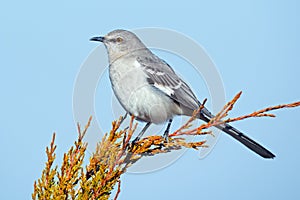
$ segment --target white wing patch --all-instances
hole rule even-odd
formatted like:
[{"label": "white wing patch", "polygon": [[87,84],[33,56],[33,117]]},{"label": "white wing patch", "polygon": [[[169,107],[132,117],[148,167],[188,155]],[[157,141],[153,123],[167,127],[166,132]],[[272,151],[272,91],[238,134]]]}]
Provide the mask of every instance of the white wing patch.
[{"label": "white wing patch", "polygon": [[134,67],[136,68],[140,68],[141,66],[141,65],[136,59],[134,62]]},{"label": "white wing patch", "polygon": [[164,93],[168,95],[169,96],[174,95],[174,90],[170,87],[166,86],[156,83],[154,83],[154,87],[155,87],[160,90]]},{"label": "white wing patch", "polygon": [[147,77],[151,79],[151,82],[155,88],[159,89],[161,91],[165,94],[171,97],[172,96],[175,94],[176,90],[180,89],[180,88],[183,84],[183,82],[178,78],[179,79],[173,77],[169,74],[165,72],[161,71],[156,68],[151,67],[146,65],[141,65],[137,59],[134,64],[137,68],[141,66],[142,66],[143,70],[145,70]]},{"label": "white wing patch", "polygon": [[182,82],[180,81],[177,85],[172,88],[177,89],[178,89],[182,86]]},{"label": "white wing patch", "polygon": [[147,57],[143,56],[141,57],[137,57],[137,61],[140,65],[146,75],[146,79],[148,83],[166,95],[180,104],[192,110],[199,108],[199,103],[196,97],[188,85],[178,77],[173,69],[164,61],[155,56],[151,56]]},{"label": "white wing patch", "polygon": [[162,76],[165,74],[164,72],[156,71],[150,68],[144,68],[147,72],[153,75]]},{"label": "white wing patch", "polygon": [[156,74],[155,71],[150,68],[146,68],[145,70],[149,73],[153,75],[154,74]]},{"label": "white wing patch", "polygon": [[160,71],[156,72],[156,75],[161,76],[162,76],[166,73],[162,72],[158,72]]}]

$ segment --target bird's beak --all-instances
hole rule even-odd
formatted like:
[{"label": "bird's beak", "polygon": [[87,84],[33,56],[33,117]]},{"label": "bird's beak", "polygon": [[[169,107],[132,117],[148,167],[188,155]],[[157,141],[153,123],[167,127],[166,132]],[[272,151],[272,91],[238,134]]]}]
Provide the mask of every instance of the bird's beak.
[{"label": "bird's beak", "polygon": [[97,36],[99,37],[93,37],[89,40],[92,41],[104,42],[105,38],[101,36]]}]

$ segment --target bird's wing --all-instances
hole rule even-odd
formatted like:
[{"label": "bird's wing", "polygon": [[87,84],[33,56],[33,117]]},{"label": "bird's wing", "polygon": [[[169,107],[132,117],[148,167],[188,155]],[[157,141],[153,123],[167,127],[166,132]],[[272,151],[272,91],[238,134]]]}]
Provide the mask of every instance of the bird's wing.
[{"label": "bird's wing", "polygon": [[192,110],[197,110],[200,104],[196,97],[190,88],[181,78],[177,76],[173,69],[164,61],[156,57],[143,57],[141,56],[137,58],[137,62],[141,65],[144,71],[148,77],[147,79],[149,83],[154,87],[162,92],[171,98],[180,105]]}]

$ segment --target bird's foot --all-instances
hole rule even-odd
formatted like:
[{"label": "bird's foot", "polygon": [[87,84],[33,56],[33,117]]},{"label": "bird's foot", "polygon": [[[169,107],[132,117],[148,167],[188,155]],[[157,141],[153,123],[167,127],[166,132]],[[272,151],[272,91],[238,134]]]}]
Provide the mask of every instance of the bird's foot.
[{"label": "bird's foot", "polygon": [[137,137],[132,141],[130,142],[129,146],[129,150],[131,150],[137,143],[140,139],[141,138]]},{"label": "bird's foot", "polygon": [[163,135],[164,143],[168,143],[169,141],[169,132],[167,131],[165,131]]},{"label": "bird's foot", "polygon": [[136,144],[140,139],[141,138],[137,137],[130,143],[132,144]]}]

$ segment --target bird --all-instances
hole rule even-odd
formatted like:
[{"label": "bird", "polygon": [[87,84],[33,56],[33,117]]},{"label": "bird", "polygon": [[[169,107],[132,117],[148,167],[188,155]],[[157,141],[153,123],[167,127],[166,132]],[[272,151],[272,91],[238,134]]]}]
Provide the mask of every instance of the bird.
[{"label": "bird", "polygon": [[[135,141],[139,140],[151,124],[158,124],[167,123],[167,127],[164,136],[167,140],[169,131],[173,118],[180,115],[188,116],[192,116],[194,112],[202,105],[187,83],[177,75],[173,68],[165,61],[157,56],[132,32],[127,30],[118,29],[110,32],[104,36],[96,36],[91,38],[90,41],[95,41],[103,43],[107,51],[109,63],[109,76],[113,91],[118,100],[127,113],[134,117],[138,120],[146,123],[142,130],[135,139]],[[215,126],[229,135],[256,153],[264,158],[273,158],[276,156],[264,147],[250,138],[240,131],[227,123]],[[198,113],[197,118],[207,123],[215,116],[205,107]]]}]

